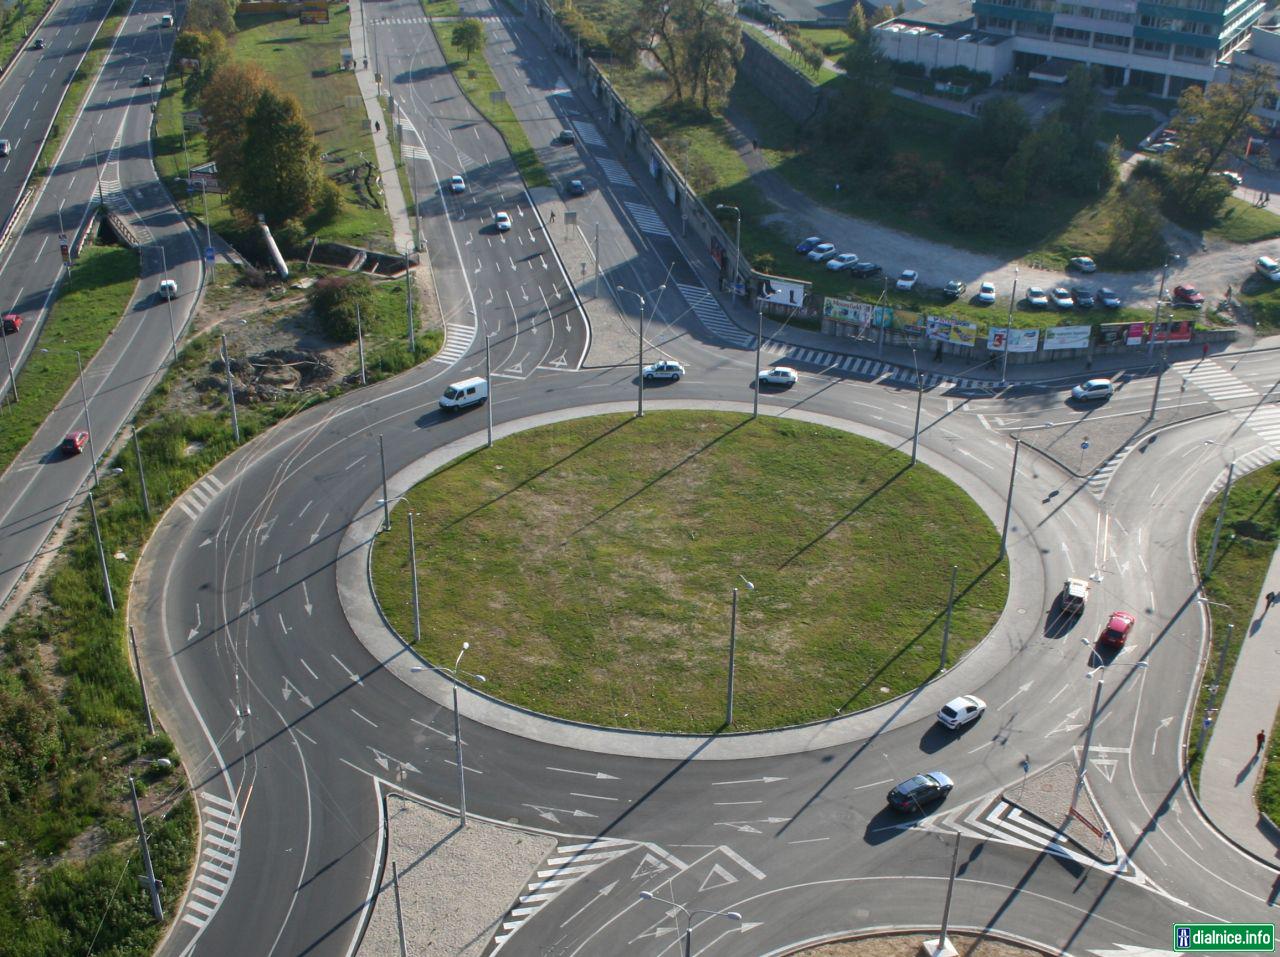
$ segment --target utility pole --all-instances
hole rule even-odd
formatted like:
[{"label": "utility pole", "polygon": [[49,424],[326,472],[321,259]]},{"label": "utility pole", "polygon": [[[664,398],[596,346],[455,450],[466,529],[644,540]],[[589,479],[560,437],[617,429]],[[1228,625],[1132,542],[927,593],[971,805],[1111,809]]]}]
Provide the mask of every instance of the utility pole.
[{"label": "utility pole", "polygon": [[140,688],[145,718],[149,735],[154,736],[156,732],[141,668],[139,655],[133,626],[129,625],[129,632],[130,641]]},{"label": "utility pole", "polygon": [[144,511],[147,518],[151,519],[151,510],[142,457],[140,451],[136,425],[132,426],[132,441],[139,473],[140,486]]},{"label": "utility pole", "polygon": [[761,357],[763,320],[762,307],[757,301],[757,330],[755,356],[755,388],[753,398],[753,419],[758,417],[760,389]]},{"label": "utility pole", "polygon": [[358,346],[360,369],[360,381],[362,386],[367,385],[365,358],[365,353],[362,330],[362,320],[360,307],[358,302],[356,306],[357,320]]},{"label": "utility pole", "polygon": [[942,644],[939,670],[945,670],[947,659],[947,649],[951,622],[958,566],[953,565],[952,569]]},{"label": "utility pole", "polygon": [[91,458],[91,464],[94,487],[98,485],[99,479],[97,467],[97,460],[93,438],[93,433],[87,399],[82,362],[80,353],[77,349],[75,353],[77,362],[78,375],[85,421],[85,430],[87,434]]},{"label": "utility pole", "polygon": [[1016,300],[1016,296],[1019,274],[1019,268],[1015,266],[1015,272],[1006,323],[1000,387],[1004,388],[1007,384],[1007,367],[1010,345],[1012,314]]},{"label": "utility pole", "polygon": [[408,524],[412,582],[412,590],[414,614],[414,630],[415,646],[420,645],[421,637],[419,587],[416,560],[416,551],[414,513],[411,509],[408,513]]},{"label": "utility pole", "polygon": [[379,453],[381,468],[383,496],[383,508],[384,514],[383,531],[388,531],[391,526],[389,515],[389,499],[387,487],[387,480],[383,437],[380,433],[378,437]]},{"label": "utility pole", "polygon": [[1154,352],[1156,329],[1159,319],[1160,306],[1163,301],[1167,278],[1168,268],[1168,260],[1166,259],[1162,272],[1162,276],[1158,294],[1155,312],[1155,319],[1153,322],[1148,342],[1148,357],[1152,356]]},{"label": "utility pole", "polygon": [[[174,323],[173,310],[173,297],[166,287],[166,297],[167,307],[171,336],[171,348],[172,358],[176,363],[176,328]],[[159,245],[159,249],[162,257],[162,274],[167,286],[168,279],[167,266],[167,257],[163,245]]]},{"label": "utility pole", "polygon": [[1153,395],[1151,407],[1149,413],[1149,420],[1154,419],[1161,387],[1162,377],[1167,364],[1167,355],[1162,355],[1157,371],[1157,378]]},{"label": "utility pole", "polygon": [[406,246],[405,259],[405,281],[406,303],[406,318],[408,326],[408,340],[411,352],[416,357],[416,349],[415,326],[413,314],[411,279],[409,263],[409,250]]},{"label": "utility pole", "polygon": [[92,492],[88,492],[88,496],[95,539],[100,565],[105,597],[110,611],[114,614],[116,609],[102,542],[95,501]]},{"label": "utility pole", "polygon": [[1202,579],[1206,578],[1211,574],[1215,564],[1220,534],[1228,504],[1233,479],[1234,459],[1229,465],[1226,484],[1218,515],[1215,523],[1210,552]]},{"label": "utility pole", "polygon": [[726,726],[732,725],[733,721],[734,688],[736,641],[736,628],[738,597],[738,589],[736,585],[732,590],[731,628],[729,646],[726,717]]},{"label": "utility pole", "polygon": [[7,332],[0,328],[0,338],[3,338],[5,355],[9,379],[9,384],[12,395],[12,401],[16,404],[18,400],[18,395],[16,385],[16,378],[12,363],[10,348],[8,343]]},{"label": "utility pole", "polygon": [[486,323],[485,346],[485,378],[490,394],[485,402],[486,410],[487,440],[486,447],[491,448],[493,444],[493,406],[494,400],[490,361],[490,341],[491,335],[488,331]]},{"label": "utility pole", "polygon": [[955,835],[954,847],[945,899],[940,935],[937,940],[924,940],[922,950],[934,957],[956,952],[950,944],[947,937],[949,922],[949,915],[953,894],[958,862],[961,835],[958,831]]},{"label": "utility pole", "polygon": [[1002,530],[1000,552],[1002,558],[1006,552],[1007,536],[1010,522],[1012,497],[1016,476],[1018,457],[1020,449],[1020,438],[1015,438],[1015,446],[1011,470]]},{"label": "utility pole", "polygon": [[1074,813],[1082,789],[1084,784],[1091,741],[1099,707],[1100,699],[1105,682],[1100,678],[1095,691],[1089,722],[1086,728],[1085,738],[1079,766],[1078,776],[1068,814]]},{"label": "utility pole", "polygon": [[226,374],[226,380],[233,430],[233,438],[236,445],[240,444],[241,438],[234,392],[233,378],[227,346],[226,336],[222,334],[221,339],[222,356]]},{"label": "utility pole", "polygon": [[593,298],[597,298],[599,290],[600,268],[599,243],[599,223],[595,223],[594,250],[594,255],[595,269],[593,291]]},{"label": "utility pole", "polygon": [[921,414],[923,391],[923,377],[917,370],[916,374],[917,380],[917,406],[915,414],[915,422],[914,426],[911,459],[911,464],[914,465],[917,460],[917,454],[919,430],[919,426]]},{"label": "utility pole", "polygon": [[132,801],[145,873],[140,879],[148,888],[152,906],[153,915],[157,923],[163,922],[163,910],[159,892],[160,882],[155,878],[144,824],[137,797],[135,779],[131,774],[129,778]]}]

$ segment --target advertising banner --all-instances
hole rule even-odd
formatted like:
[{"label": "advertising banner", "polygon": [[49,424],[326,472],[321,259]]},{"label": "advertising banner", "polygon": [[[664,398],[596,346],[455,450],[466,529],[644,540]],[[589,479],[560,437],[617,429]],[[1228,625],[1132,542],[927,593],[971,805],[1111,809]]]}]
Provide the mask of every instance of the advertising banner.
[{"label": "advertising banner", "polygon": [[1128,323],[1125,336],[1125,341],[1126,345],[1140,345],[1145,341],[1146,327],[1146,323]]},{"label": "advertising banner", "polygon": [[1119,323],[1121,324],[1103,324],[1098,326],[1097,337],[1100,345],[1113,345],[1125,342],[1130,324]]},{"label": "advertising banner", "polygon": [[1005,351],[1005,338],[1008,333],[1008,351],[1012,353],[1029,352],[1036,351],[1039,339],[1039,329],[1007,329],[1003,327],[989,329],[987,343],[988,350],[1000,352]]},{"label": "advertising banner", "polygon": [[1184,320],[1169,322],[1162,322],[1157,324],[1154,335],[1155,341],[1187,342],[1191,340],[1192,334],[1192,322]]},{"label": "advertising banner", "polygon": [[299,13],[299,19],[300,25],[313,25],[328,24],[330,20],[329,11],[327,3],[308,3],[303,6]]},{"label": "advertising banner", "polygon": [[829,319],[856,324],[864,327],[871,326],[877,327],[884,326],[889,327],[893,325],[894,315],[892,308],[879,306],[869,303],[825,297],[823,305],[823,317]]},{"label": "advertising banner", "polygon": [[944,342],[956,345],[971,347],[976,343],[977,328],[976,324],[959,320],[953,317],[946,317],[926,316],[927,339]]},{"label": "advertising banner", "polygon": [[1043,347],[1044,351],[1067,349],[1083,349],[1088,347],[1090,338],[1091,326],[1065,326],[1046,329]]},{"label": "advertising banner", "polygon": [[803,305],[808,284],[798,280],[783,279],[778,277],[760,275],[759,298],[765,301],[780,305],[799,307]]}]

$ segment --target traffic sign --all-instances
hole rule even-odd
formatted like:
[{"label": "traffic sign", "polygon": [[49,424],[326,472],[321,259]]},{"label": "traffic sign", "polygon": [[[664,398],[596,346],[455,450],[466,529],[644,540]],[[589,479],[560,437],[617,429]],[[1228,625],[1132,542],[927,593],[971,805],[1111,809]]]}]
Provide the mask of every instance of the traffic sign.
[{"label": "traffic sign", "polygon": [[1081,446],[1082,450],[1087,450],[1089,447],[1089,442],[1086,438],[1086,440],[1082,441]]},{"label": "traffic sign", "polygon": [[215,261],[215,249],[211,246],[206,246],[204,252],[204,260],[212,265]]}]

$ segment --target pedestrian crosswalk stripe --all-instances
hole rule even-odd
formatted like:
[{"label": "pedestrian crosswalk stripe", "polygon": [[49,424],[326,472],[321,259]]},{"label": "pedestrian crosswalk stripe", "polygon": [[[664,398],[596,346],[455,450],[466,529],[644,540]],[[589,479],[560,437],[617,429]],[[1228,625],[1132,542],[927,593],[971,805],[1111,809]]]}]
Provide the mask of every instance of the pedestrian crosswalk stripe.
[{"label": "pedestrian crosswalk stripe", "polygon": [[1280,408],[1272,404],[1236,410],[1232,413],[1233,417],[1273,446],[1280,449]]},{"label": "pedestrian crosswalk stripe", "polygon": [[671,234],[661,219],[652,207],[640,203],[624,202],[625,207],[627,208],[640,230],[646,233],[670,238]]},{"label": "pedestrian crosswalk stripe", "polygon": [[1206,359],[1178,361],[1171,366],[1183,379],[1205,392],[1211,399],[1220,400],[1256,397],[1257,392],[1214,361]]},{"label": "pedestrian crosswalk stripe", "polygon": [[444,345],[438,353],[432,357],[432,361],[448,365],[452,365],[468,353],[476,336],[476,326],[456,323],[446,323],[446,340]]},{"label": "pedestrian crosswalk stripe", "polygon": [[617,185],[635,187],[636,183],[624,166],[616,160],[602,156],[598,162],[609,181]]},{"label": "pedestrian crosswalk stripe", "polygon": [[585,121],[573,121],[572,124],[580,140],[589,145],[602,147],[606,145],[604,138],[595,124]]},{"label": "pedestrian crosswalk stripe", "polygon": [[692,310],[712,334],[739,346],[746,347],[754,346],[755,342],[754,336],[747,334],[729,319],[714,297],[702,285],[677,283],[677,288]]},{"label": "pedestrian crosswalk stripe", "polygon": [[197,519],[200,513],[211,504],[216,495],[226,486],[214,475],[207,475],[193,486],[177,501],[177,505],[193,520]]}]

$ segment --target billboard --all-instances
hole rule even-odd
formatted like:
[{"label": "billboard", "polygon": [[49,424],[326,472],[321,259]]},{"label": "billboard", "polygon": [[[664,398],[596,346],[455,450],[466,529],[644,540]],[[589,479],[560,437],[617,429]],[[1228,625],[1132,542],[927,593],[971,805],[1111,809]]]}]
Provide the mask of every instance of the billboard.
[{"label": "billboard", "polygon": [[926,316],[927,339],[933,340],[961,346],[971,347],[976,343],[977,324],[959,320],[953,317],[946,317]]},{"label": "billboard", "polygon": [[1092,326],[1063,326],[1046,329],[1043,347],[1045,351],[1068,349],[1083,349],[1088,347]]},{"label": "billboard", "polygon": [[1155,341],[1188,342],[1192,339],[1192,322],[1187,320],[1171,321],[1156,324],[1153,337]]},{"label": "billboard", "polygon": [[780,305],[800,308],[804,303],[808,283],[799,280],[787,279],[759,274],[759,289],[758,296],[761,300]]},{"label": "billboard", "polygon": [[875,305],[870,303],[847,300],[825,296],[823,304],[823,318],[856,324],[861,326],[892,327],[894,320],[894,313],[892,307]]},{"label": "billboard", "polygon": [[1006,350],[1006,333],[1008,337],[1008,344],[1007,351],[1013,353],[1036,352],[1039,338],[1039,329],[1007,329],[1003,327],[989,329],[987,340],[987,348],[992,351],[1002,352]]},{"label": "billboard", "polygon": [[309,25],[328,24],[330,20],[327,2],[307,3],[299,10],[299,25]]}]

